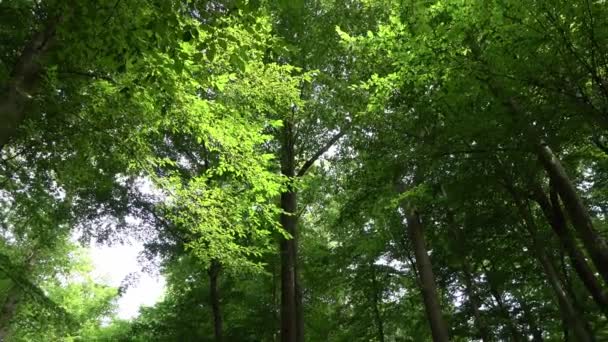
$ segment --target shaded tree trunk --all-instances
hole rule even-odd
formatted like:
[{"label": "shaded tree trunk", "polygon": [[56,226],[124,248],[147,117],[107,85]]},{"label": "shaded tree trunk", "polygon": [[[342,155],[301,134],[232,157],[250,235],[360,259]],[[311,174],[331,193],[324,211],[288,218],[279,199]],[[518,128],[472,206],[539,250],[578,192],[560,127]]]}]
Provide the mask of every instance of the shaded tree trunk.
[{"label": "shaded tree trunk", "polygon": [[[280,204],[282,211],[280,218],[280,223],[282,227],[291,237],[289,238],[281,237],[280,246],[281,268],[281,342],[300,342],[298,339],[298,307],[296,273],[297,249],[296,250],[297,238],[297,195],[293,186],[289,184],[286,191],[281,194]],[[295,176],[295,154],[293,125],[285,121],[283,129],[283,137],[281,155],[281,170],[282,174],[292,181]]]},{"label": "shaded tree trunk", "polygon": [[284,230],[292,235],[292,239],[282,238],[280,243],[281,265],[281,342],[293,342],[297,341],[297,315],[296,286],[295,253],[294,249],[295,239],[294,233],[296,228],[297,223],[294,216],[296,204],[296,194],[292,191],[281,194],[281,207],[285,213],[281,213],[281,224]]},{"label": "shaded tree trunk", "polygon": [[404,208],[405,214],[407,220],[408,234],[414,248],[415,260],[416,267],[419,275],[422,294],[426,312],[430,325],[434,342],[445,342],[449,341],[449,333],[448,328],[441,311],[440,303],[431,262],[427,250],[424,235],[423,226],[418,213],[415,209]]},{"label": "shaded tree trunk", "polygon": [[221,264],[217,260],[213,260],[209,269],[209,279],[210,301],[214,323],[214,333],[216,342],[223,342],[223,321],[221,312],[220,297],[220,292],[218,282],[219,275],[221,270]]},{"label": "shaded tree trunk", "polygon": [[[557,157],[553,152],[550,147],[543,143],[536,129],[529,124],[527,134],[535,143],[535,153],[539,161],[553,183],[555,188],[562,200],[575,229],[580,237],[592,260],[605,282],[608,283],[608,243],[598,234],[593,225],[591,218],[574,185]],[[507,92],[504,92],[500,84],[491,78],[486,80],[490,90],[495,97],[503,102],[503,105],[507,108],[516,116],[522,117],[526,112],[513,97],[506,98],[502,95]],[[481,54],[479,47],[476,43],[471,41],[470,46],[476,58],[480,58]]]},{"label": "shaded tree trunk", "polygon": [[581,315],[581,321],[583,324],[586,331],[588,331],[592,338],[594,338],[593,333],[592,335],[593,330],[588,320],[584,318],[585,308],[580,302],[572,285],[568,270],[566,269],[565,256],[563,251],[560,256],[560,265],[561,273],[560,278],[564,288],[573,305],[575,311]]},{"label": "shaded tree trunk", "polygon": [[545,251],[541,242],[539,241],[536,228],[533,217],[529,210],[515,189],[508,183],[507,188],[511,194],[515,203],[517,209],[523,221],[523,226],[527,229],[531,236],[532,240],[532,248],[544,271],[548,282],[552,289],[557,299],[560,308],[567,319],[569,324],[579,341],[584,342],[590,342],[594,340],[581,319],[581,315],[577,311],[566,292],[559,276],[551,260]]},{"label": "shaded tree trunk", "polygon": [[41,64],[41,60],[46,56],[54,39],[55,34],[57,27],[64,17],[59,15],[58,17],[50,18],[43,29],[33,35],[31,39],[26,45],[17,60],[6,85],[2,85],[1,92],[3,94],[0,100],[0,150],[4,147],[15,134],[18,127],[26,119],[26,108],[32,97],[33,92],[35,92],[44,69]]},{"label": "shaded tree trunk", "polygon": [[[304,342],[304,318],[303,291],[299,279],[297,262],[298,264],[297,194],[293,184],[288,184],[286,191],[281,194],[281,207],[282,211],[280,222],[283,229],[290,234],[291,238],[282,237],[280,243],[281,267],[281,342]],[[315,162],[335,144],[347,132],[344,130],[335,135],[320,148],[296,171],[295,141],[296,135],[293,122],[286,120],[282,130],[281,161],[281,173],[288,178],[291,182],[305,175]]]},{"label": "shaded tree trunk", "polygon": [[540,242],[536,239],[534,247],[538,254],[539,259],[547,277],[549,284],[552,288],[558,300],[560,306],[566,316],[569,325],[575,333],[579,341],[583,342],[590,341],[595,341],[585,327],[584,323],[581,319],[581,315],[576,310],[573,304],[570,300],[562,284],[553,264],[548,256],[541,248]]},{"label": "shaded tree trunk", "polygon": [[594,300],[605,315],[608,309],[608,297],[603,291],[601,286],[592,269],[588,264],[583,253],[579,249],[576,245],[575,239],[569,231],[565,217],[562,211],[558,196],[555,190],[551,188],[550,195],[550,202],[539,184],[534,184],[534,194],[535,200],[539,205],[550,224],[554,232],[558,237],[563,248],[567,253],[571,263],[578,276]]},{"label": "shaded tree trunk", "polygon": [[589,254],[594,264],[606,283],[608,284],[608,245],[602,236],[595,230],[590,216],[581,199],[578,195],[575,186],[571,181],[561,163],[548,146],[544,145],[539,145],[537,149],[537,154],[540,161],[550,178],[554,188],[563,202],[572,223]]}]

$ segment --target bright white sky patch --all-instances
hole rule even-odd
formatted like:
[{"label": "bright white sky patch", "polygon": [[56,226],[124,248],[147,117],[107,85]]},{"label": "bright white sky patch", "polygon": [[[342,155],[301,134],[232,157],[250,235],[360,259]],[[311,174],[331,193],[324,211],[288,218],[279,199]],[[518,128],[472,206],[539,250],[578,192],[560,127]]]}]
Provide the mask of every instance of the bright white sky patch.
[{"label": "bright white sky patch", "polygon": [[118,317],[122,319],[128,319],[136,317],[138,314],[139,307],[143,305],[148,306],[154,305],[162,297],[165,287],[165,279],[161,276],[151,275],[141,271],[142,267],[137,260],[139,254],[144,248],[141,243],[133,243],[128,245],[99,246],[93,244],[90,248],[90,254],[94,265],[93,276],[98,279],[111,286],[119,287],[124,279],[131,273],[137,273],[139,278],[134,285],[130,286],[118,301]]}]

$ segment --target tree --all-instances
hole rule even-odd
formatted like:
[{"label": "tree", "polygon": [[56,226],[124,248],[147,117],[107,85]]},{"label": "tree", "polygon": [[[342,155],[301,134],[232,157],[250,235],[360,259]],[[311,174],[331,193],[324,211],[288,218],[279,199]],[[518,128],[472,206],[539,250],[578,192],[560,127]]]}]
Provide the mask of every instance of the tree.
[{"label": "tree", "polygon": [[[236,0],[63,2],[46,0],[1,3],[0,86],[5,90],[0,101],[0,211],[2,227],[4,305],[0,311],[0,330],[19,338],[142,341],[200,340],[257,341],[489,341],[602,340],[607,338],[607,142],[608,6],[603,2],[509,1],[273,1]],[[145,241],[146,254],[168,280],[166,297],[131,321],[116,320],[111,313],[113,290],[88,282],[66,284],[56,280],[72,264],[60,254],[73,232],[82,232],[83,239],[114,240],[129,234]],[[75,297],[85,291],[95,294],[94,298]],[[100,326],[104,315],[112,324]]]}]

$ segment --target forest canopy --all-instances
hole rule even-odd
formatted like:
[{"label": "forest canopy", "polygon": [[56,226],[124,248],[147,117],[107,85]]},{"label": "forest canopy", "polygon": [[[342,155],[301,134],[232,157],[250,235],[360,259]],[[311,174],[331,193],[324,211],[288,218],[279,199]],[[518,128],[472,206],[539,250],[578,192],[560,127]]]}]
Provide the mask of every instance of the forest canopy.
[{"label": "forest canopy", "polygon": [[[608,3],[603,0],[427,0],[0,0],[0,341],[380,341],[585,341],[608,341]],[[158,270],[168,282],[163,298],[154,305],[140,308],[138,317],[126,320],[117,317],[117,302],[130,284],[115,288],[94,277],[92,262],[83,245],[142,242],[144,267]]]}]

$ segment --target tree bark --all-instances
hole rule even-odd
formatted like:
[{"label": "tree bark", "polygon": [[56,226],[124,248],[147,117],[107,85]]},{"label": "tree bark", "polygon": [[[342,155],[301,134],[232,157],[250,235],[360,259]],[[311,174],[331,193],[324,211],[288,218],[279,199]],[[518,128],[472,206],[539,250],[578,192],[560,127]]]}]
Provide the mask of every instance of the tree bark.
[{"label": "tree bark", "polygon": [[44,69],[40,61],[47,55],[54,38],[57,27],[62,20],[64,16],[58,16],[48,20],[44,28],[40,31],[34,34],[31,39],[25,46],[22,52],[18,58],[6,85],[2,85],[2,91],[3,95],[0,99],[0,150],[4,147],[15,134],[19,125],[26,119],[26,108],[36,90]]},{"label": "tree bark", "polygon": [[[593,262],[606,283],[608,283],[608,244],[598,233],[593,226],[592,220],[576,190],[575,186],[571,181],[561,163],[549,146],[545,144],[537,131],[530,123],[526,128],[526,135],[535,141],[535,153],[540,162],[554,184],[556,189],[563,201],[567,212],[585,247],[589,253]],[[502,89],[501,85],[490,77],[486,82],[491,92],[497,99],[502,101],[503,105],[515,115],[520,117],[524,115],[525,111],[514,97],[505,97],[506,92]],[[469,43],[475,57],[479,61],[483,62],[481,59],[481,51],[477,43],[471,40]]]},{"label": "tree bark", "polygon": [[548,146],[544,145],[539,145],[537,149],[537,154],[540,161],[550,178],[554,188],[563,202],[572,223],[589,254],[595,266],[608,285],[608,245],[603,237],[594,228],[591,218],[578,194],[574,185],[571,181],[561,163]]},{"label": "tree bark", "polygon": [[422,294],[426,312],[430,325],[434,342],[445,342],[449,341],[449,334],[448,327],[442,314],[431,262],[427,250],[423,230],[423,226],[418,213],[415,209],[408,208],[404,208],[408,229],[408,234],[414,248],[416,267],[419,275]]},{"label": "tree bark", "polygon": [[551,260],[545,251],[543,246],[538,237],[534,219],[532,215],[519,195],[513,187],[506,185],[512,196],[523,222],[523,224],[530,234],[532,239],[532,248],[544,271],[548,282],[552,289],[557,299],[560,308],[565,315],[571,328],[577,337],[582,342],[590,342],[595,340],[586,328],[579,314],[570,300],[566,292],[559,276]]},{"label": "tree bark", "polygon": [[[544,143],[532,125],[528,125],[526,134],[535,142],[535,153],[541,164],[546,171],[563,201],[567,212],[585,247],[589,253],[594,264],[606,283],[608,283],[608,244],[598,233],[593,226],[592,220],[568,175],[562,165],[549,146]],[[510,110],[514,115],[523,116],[525,112],[517,101],[512,97],[505,98],[502,94],[505,94],[500,84],[491,78],[486,81],[492,94],[498,99],[502,101],[504,106]],[[476,43],[471,42],[471,47],[475,56],[479,59],[481,55],[479,47]]]},{"label": "tree bark", "polygon": [[296,195],[293,191],[289,191],[281,195],[281,206],[284,212],[281,215],[281,224],[283,229],[288,233],[292,235],[292,239],[282,238],[280,243],[281,265],[281,342],[297,342],[297,322],[295,270],[294,234],[296,226],[296,222],[294,216],[296,204]]},{"label": "tree bark", "polygon": [[576,245],[575,239],[571,234],[567,226],[566,220],[561,208],[558,195],[553,188],[550,192],[550,201],[538,183],[533,185],[534,198],[541,208],[546,218],[549,222],[554,232],[559,239],[563,248],[569,256],[570,261],[578,276],[596,303],[606,316],[608,309],[608,297],[604,292],[592,269],[587,262],[584,255]]},{"label": "tree bark", "polygon": [[[297,195],[291,182],[287,188],[281,195],[280,204],[282,211],[280,218],[280,223],[282,227],[291,237],[289,238],[281,237],[280,245],[281,267],[281,342],[303,342],[298,340],[298,325],[298,307],[296,273],[297,249],[296,250],[297,238]],[[292,182],[295,176],[295,157],[293,125],[289,122],[285,122],[283,129],[283,137],[281,153],[281,172],[285,176]]]},{"label": "tree bark", "polygon": [[214,334],[216,342],[223,342],[223,321],[221,312],[220,299],[220,292],[218,284],[218,280],[221,269],[221,264],[216,260],[212,260],[209,270],[209,279],[210,301],[214,323]]},{"label": "tree bark", "polygon": [[540,242],[536,239],[534,248],[537,252],[539,260],[545,272],[547,279],[557,298],[559,304],[566,316],[569,324],[580,342],[594,341],[590,334],[586,329],[584,324],[581,319],[581,315],[575,309],[566,292],[556,271],[554,266],[549,257],[542,249]]}]

